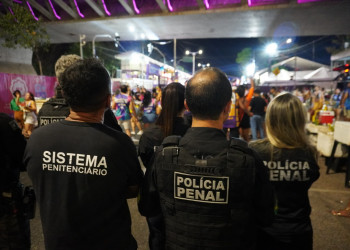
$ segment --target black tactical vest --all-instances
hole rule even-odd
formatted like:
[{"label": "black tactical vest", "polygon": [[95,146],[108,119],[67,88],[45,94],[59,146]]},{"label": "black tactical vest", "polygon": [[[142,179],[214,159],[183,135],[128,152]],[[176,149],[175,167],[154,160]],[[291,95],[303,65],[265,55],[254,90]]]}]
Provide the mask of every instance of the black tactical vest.
[{"label": "black tactical vest", "polygon": [[51,99],[44,103],[38,114],[38,125],[40,126],[44,126],[57,121],[63,120],[69,115],[70,111],[70,109],[68,105],[65,100],[66,99],[61,99],[51,98]]},{"label": "black tactical vest", "polygon": [[179,147],[180,137],[171,136],[164,139],[163,143],[156,153],[156,177],[157,187],[160,194],[160,201],[166,225],[166,243],[167,249],[199,249],[203,250],[222,249],[254,249],[255,227],[253,209],[253,196],[255,180],[255,161],[250,150],[242,140],[234,139],[229,142],[226,149],[219,154],[204,158],[197,158],[187,153],[183,147]]}]

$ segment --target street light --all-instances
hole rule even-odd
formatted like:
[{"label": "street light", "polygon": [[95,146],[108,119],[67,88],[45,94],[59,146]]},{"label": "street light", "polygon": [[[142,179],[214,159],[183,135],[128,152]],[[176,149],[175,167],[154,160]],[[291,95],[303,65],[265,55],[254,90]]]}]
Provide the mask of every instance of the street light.
[{"label": "street light", "polygon": [[166,64],[166,59],[164,53],[163,53],[156,47],[152,45],[154,44],[150,43],[148,44],[147,45],[148,51],[149,53],[148,55],[149,57],[153,50],[156,50],[163,58],[163,63]]},{"label": "street light", "polygon": [[192,75],[194,75],[195,69],[195,56],[198,54],[202,54],[203,52],[204,51],[200,50],[196,52],[192,52],[188,50],[185,51],[186,55],[192,54]]},{"label": "street light", "polygon": [[93,58],[97,57],[96,56],[95,42],[96,38],[109,38],[115,41],[115,46],[118,47],[118,43],[120,38],[119,34],[116,31],[114,39],[111,35],[107,34],[101,34],[95,35],[92,41],[92,50]]},{"label": "street light", "polygon": [[200,67],[204,68],[209,67],[210,67],[210,63],[204,64],[198,63],[197,66]]}]

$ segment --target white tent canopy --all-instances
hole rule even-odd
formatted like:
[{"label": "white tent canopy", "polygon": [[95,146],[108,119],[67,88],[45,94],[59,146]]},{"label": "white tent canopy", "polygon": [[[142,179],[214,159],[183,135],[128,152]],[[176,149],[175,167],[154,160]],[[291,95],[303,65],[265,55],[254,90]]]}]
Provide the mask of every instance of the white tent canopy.
[{"label": "white tent canopy", "polygon": [[319,79],[326,80],[333,80],[338,74],[338,72],[331,71],[329,68],[321,67],[316,70],[304,76],[303,78],[309,80],[321,80]]}]

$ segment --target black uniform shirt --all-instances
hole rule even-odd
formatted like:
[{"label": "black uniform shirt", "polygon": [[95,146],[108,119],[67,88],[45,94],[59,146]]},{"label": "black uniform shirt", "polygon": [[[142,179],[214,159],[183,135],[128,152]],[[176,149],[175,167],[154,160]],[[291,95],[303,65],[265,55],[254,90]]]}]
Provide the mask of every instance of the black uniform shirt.
[{"label": "black uniform shirt", "polygon": [[112,129],[102,124],[69,121],[63,120],[42,127],[34,131],[29,140],[25,152],[24,161],[28,169],[28,174],[32,181],[39,203],[46,249],[128,249],[132,241],[131,228],[131,220],[126,198],[128,187],[140,185],[143,175],[137,157],[135,146],[127,135]]},{"label": "black uniform shirt", "polygon": [[[189,128],[184,136],[181,140],[179,146],[185,148],[186,152],[192,155],[198,154],[200,157],[207,155],[217,155],[227,148],[228,144],[225,133],[221,130],[214,128],[196,127],[194,128]],[[273,212],[273,196],[271,186],[268,180],[267,173],[267,169],[263,164],[258,155],[253,151],[256,162],[254,200],[255,220],[257,225],[268,225],[272,222]],[[160,201],[154,202],[152,199],[156,200],[160,198],[157,193],[157,189],[154,165],[153,163],[150,169],[146,172],[145,183],[143,187],[148,194],[147,197],[149,201],[145,201],[139,209],[141,213],[146,216],[151,216],[155,214],[153,212],[155,208],[154,204]]]},{"label": "black uniform shirt", "polygon": [[[310,219],[311,208],[308,196],[308,190],[314,181],[318,179],[320,174],[318,165],[311,149],[298,148],[294,149],[280,149],[272,146],[270,142],[265,139],[250,143],[250,146],[257,151],[263,160],[265,165],[269,168],[269,178],[274,188],[277,199],[277,209],[273,224],[264,230],[273,235],[284,235],[299,234],[303,232],[312,230]],[[273,155],[271,152],[273,149]]]}]

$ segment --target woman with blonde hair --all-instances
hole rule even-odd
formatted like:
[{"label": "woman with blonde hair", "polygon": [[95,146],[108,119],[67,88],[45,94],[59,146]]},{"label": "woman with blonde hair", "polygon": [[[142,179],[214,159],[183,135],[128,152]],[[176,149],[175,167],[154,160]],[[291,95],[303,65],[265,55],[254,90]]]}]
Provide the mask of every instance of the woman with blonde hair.
[{"label": "woman with blonde hair", "polygon": [[269,169],[269,179],[275,190],[275,217],[273,223],[268,227],[263,228],[258,235],[257,249],[281,250],[279,249],[290,250],[295,249],[302,250],[306,249],[311,250],[313,245],[313,232],[310,218],[311,208],[308,196],[308,190],[311,186],[313,182],[319,178],[319,167],[317,163],[317,159],[316,150],[310,145],[305,131],[306,119],[306,114],[302,104],[299,98],[289,93],[284,93],[274,98],[268,106],[266,114],[266,126],[267,138],[250,143],[250,147],[257,151]]},{"label": "woman with blonde hair", "polygon": [[23,133],[25,137],[29,137],[31,134],[34,128],[35,124],[37,124],[37,117],[36,113],[37,113],[36,103],[34,97],[34,96],[31,92],[27,92],[25,95],[25,105],[23,109],[24,119],[24,128]]}]

